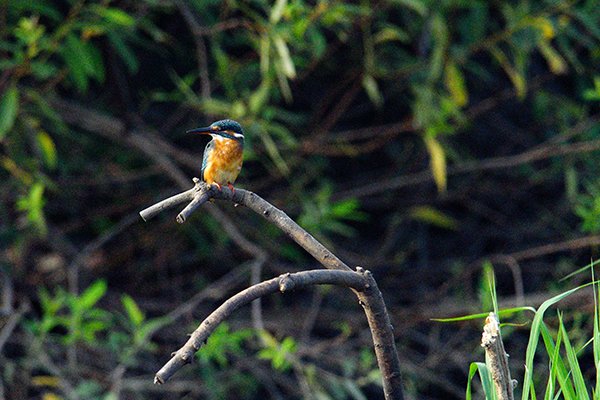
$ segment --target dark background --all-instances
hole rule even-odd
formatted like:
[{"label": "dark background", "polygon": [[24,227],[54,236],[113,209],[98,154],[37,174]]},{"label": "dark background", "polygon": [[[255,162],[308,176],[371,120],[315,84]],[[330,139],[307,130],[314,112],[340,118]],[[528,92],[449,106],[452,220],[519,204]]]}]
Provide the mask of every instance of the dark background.
[{"label": "dark background", "polygon": [[[137,212],[192,185],[191,178],[198,175],[206,139],[183,133],[225,117],[239,120],[246,132],[245,166],[235,185],[255,192],[290,215],[349,265],[359,265],[373,272],[392,316],[408,398],[433,399],[463,398],[470,363],[485,359],[479,344],[483,320],[443,323],[431,319],[488,312],[493,308],[483,267],[494,268],[500,307],[539,306],[546,298],[590,281],[589,271],[561,280],[596,258],[600,237],[600,185],[597,177],[600,145],[600,5],[598,1],[440,1],[414,0],[342,2],[334,1],[31,1],[9,0],[0,4],[0,256],[2,299],[0,338],[0,398],[86,399],[145,398],[382,398],[380,382],[365,316],[349,290],[323,287],[264,298],[261,317],[245,307],[216,332],[193,366],[186,366],[165,386],[152,385],[153,375],[200,321],[227,298],[256,281],[299,270],[319,268],[314,259],[252,211],[222,201],[204,205],[183,226],[175,223],[175,208],[144,224]],[[581,347],[592,335],[593,292],[581,290],[559,305],[573,342]],[[531,312],[508,315],[503,333],[514,377],[521,383]],[[591,387],[595,373],[589,347],[580,353],[583,372]],[[547,358],[540,357],[537,378],[543,388]],[[545,317],[551,328],[557,320],[554,309]]]}]

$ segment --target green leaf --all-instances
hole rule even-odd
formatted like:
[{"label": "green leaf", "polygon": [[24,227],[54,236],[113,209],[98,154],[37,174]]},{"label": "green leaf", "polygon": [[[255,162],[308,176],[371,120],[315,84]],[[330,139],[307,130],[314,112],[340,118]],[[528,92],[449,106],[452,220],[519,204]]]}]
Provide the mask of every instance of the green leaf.
[{"label": "green leaf", "polygon": [[558,314],[559,322],[560,331],[561,330],[568,361],[570,366],[572,378],[575,384],[576,398],[580,400],[589,400],[589,396],[587,391],[587,387],[585,383],[577,357],[576,351],[572,346],[565,327],[560,313]]},{"label": "green leaf", "polygon": [[[335,218],[342,218],[347,220],[358,221],[364,221],[368,218],[368,214],[359,210],[360,206],[360,202],[354,198],[343,200],[332,204],[330,211],[331,216]],[[329,196],[326,201],[329,202]]]},{"label": "green leaf", "polygon": [[525,98],[527,91],[527,84],[524,75],[511,64],[504,52],[497,47],[494,47],[490,49],[491,54],[494,56],[506,73],[513,84],[517,94],[517,97],[521,100]]},{"label": "green leaf", "polygon": [[[550,350],[547,345],[545,333],[547,330],[542,329],[542,336],[546,345],[547,352],[550,357],[550,363],[549,367],[550,369],[545,392],[544,395],[544,400],[551,400],[555,392],[555,384],[556,380],[559,370],[557,367],[558,363],[563,361],[560,358],[560,346],[562,339],[560,330],[557,339],[557,345]],[[562,388],[561,386],[561,390],[566,393]],[[542,327],[545,328],[545,323]],[[549,338],[550,342],[553,339]],[[567,399],[570,397],[566,397]]]},{"label": "green leaf", "polygon": [[475,362],[470,364],[467,386],[466,391],[466,400],[472,400],[471,386],[471,382],[476,372],[478,372],[481,380],[486,399],[494,399],[496,395],[492,381],[491,374],[486,365],[486,364],[479,362]]},{"label": "green leaf", "polygon": [[480,283],[479,294],[480,299],[483,309],[488,310],[492,310],[497,316],[498,314],[497,300],[495,278],[493,266],[489,260],[487,260],[482,263],[482,275]]},{"label": "green leaf", "polygon": [[229,325],[223,321],[215,330],[208,339],[198,354],[198,357],[205,362],[214,362],[223,368],[229,364],[228,355],[239,355],[243,354],[242,343],[253,334],[251,330],[245,329],[234,331],[230,331]]},{"label": "green leaf", "polygon": [[56,148],[54,142],[47,132],[43,131],[39,131],[37,135],[37,141],[41,151],[43,160],[45,164],[48,168],[52,170],[56,168],[57,164],[57,157]]},{"label": "green leaf", "polygon": [[437,13],[431,18],[431,32],[433,40],[433,46],[429,66],[429,77],[430,81],[434,81],[441,77],[444,65],[444,60],[449,40],[449,30],[447,24],[447,22],[443,16]]},{"label": "green leaf", "polygon": [[566,399],[576,399],[575,390],[569,378],[570,375],[560,355],[560,346],[562,339],[562,333],[559,329],[556,345],[553,341],[549,331],[545,323],[542,323],[540,331],[544,342],[547,354],[552,356],[551,373],[558,379],[560,387],[565,396]]},{"label": "green leaf", "polygon": [[[598,291],[600,288],[600,281],[593,285],[594,301],[594,318],[593,322],[594,326],[593,331],[593,352],[594,364],[596,367],[596,371],[595,400],[599,394],[600,396],[600,300],[598,296]],[[591,274],[593,283],[595,279],[594,271],[592,268]]]},{"label": "green leaf", "polygon": [[[449,318],[434,318],[431,320],[438,322],[456,322],[472,320],[477,319],[484,319],[489,315],[489,311],[484,313],[481,313]],[[524,306],[520,307],[499,310],[497,314],[500,317],[509,316],[516,313],[525,311],[529,311],[535,313],[536,311],[533,307]]]},{"label": "green leaf", "polygon": [[105,78],[105,68],[102,54],[100,50],[90,42],[85,42],[85,48],[87,55],[86,71],[90,77],[93,77],[96,81],[100,83],[104,82]]},{"label": "green leaf", "polygon": [[586,100],[591,101],[600,101],[600,76],[595,76],[594,79],[594,87],[589,89],[586,89],[583,94],[583,98]]},{"label": "green leaf", "polygon": [[45,186],[43,182],[34,182],[31,186],[27,195],[19,198],[16,204],[18,211],[27,211],[27,220],[43,234],[46,234],[46,224],[43,212],[43,208],[45,204],[44,197]]},{"label": "green leaf", "polygon": [[447,177],[446,158],[444,149],[436,138],[427,134],[424,140],[430,156],[430,166],[433,176],[435,182],[439,192],[445,192],[447,185]]},{"label": "green leaf", "polygon": [[64,47],[61,50],[61,54],[70,72],[69,76],[73,81],[78,91],[82,93],[87,91],[88,87],[88,78],[93,68],[88,59],[88,55],[84,44],[73,34],[69,34],[66,38]]},{"label": "green leaf", "polygon": [[553,48],[548,39],[538,41],[538,48],[545,59],[552,73],[557,74],[563,74],[567,72],[567,64],[563,57]]},{"label": "green leaf", "polygon": [[454,62],[447,62],[445,70],[445,84],[453,100],[458,107],[463,107],[468,104],[468,94],[466,86],[462,72]]},{"label": "green leaf", "polygon": [[258,352],[258,358],[268,360],[270,360],[273,368],[279,371],[284,371],[290,368],[292,366],[288,360],[289,354],[295,353],[297,349],[296,341],[291,337],[287,337],[280,343],[272,335],[265,331],[261,331],[260,336],[262,342],[265,347]]},{"label": "green leaf", "polygon": [[100,6],[95,7],[98,14],[104,17],[106,21],[119,25],[129,27],[134,26],[136,22],[136,19],[121,9],[115,8],[104,8]]},{"label": "green leaf", "polygon": [[32,61],[30,66],[32,75],[36,77],[37,79],[41,80],[45,80],[50,78],[56,75],[59,69],[53,64],[47,61],[42,62],[36,61]]},{"label": "green leaf", "polygon": [[380,90],[379,89],[377,82],[372,75],[366,75],[363,77],[362,84],[368,96],[371,101],[377,108],[381,108],[383,104],[384,100]]},{"label": "green leaf", "polygon": [[81,309],[86,310],[91,309],[100,299],[106,292],[107,288],[107,284],[106,281],[101,279],[96,281],[83,292],[79,297],[78,301],[78,305]]},{"label": "green leaf", "polygon": [[270,55],[271,43],[267,34],[263,34],[260,38],[259,44],[260,66],[261,75],[266,76],[269,70],[270,60]]},{"label": "green leaf", "polygon": [[553,297],[545,301],[539,308],[533,320],[529,339],[526,352],[525,374],[524,376],[522,400],[527,400],[531,390],[532,390],[533,380],[534,358],[539,340],[540,332],[543,322],[544,313],[551,306],[587,285],[585,285],[570,290]]},{"label": "green leaf", "polygon": [[411,208],[409,214],[413,219],[427,223],[444,229],[455,230],[458,228],[458,221],[452,217],[442,212],[431,206],[418,206]]},{"label": "green leaf", "polygon": [[14,85],[8,88],[5,92],[0,100],[0,140],[2,140],[6,135],[13,127],[18,113],[19,99],[17,87]]},{"label": "green leaf", "polygon": [[406,32],[395,26],[391,25],[387,25],[374,34],[372,39],[374,44],[379,44],[391,41],[398,41],[404,43],[410,42],[410,36]]},{"label": "green leaf", "polygon": [[127,68],[129,73],[134,74],[136,73],[139,67],[139,63],[134,53],[125,42],[121,36],[113,32],[108,31],[107,36],[110,42],[120,57],[124,62]]},{"label": "green leaf", "polygon": [[279,34],[274,34],[272,38],[275,48],[279,56],[279,59],[281,63],[282,71],[287,78],[292,79],[296,78],[296,71],[295,66],[290,54],[289,49],[287,45],[283,39]]},{"label": "green leaf", "polygon": [[269,133],[265,130],[261,130],[260,138],[261,138],[267,152],[277,168],[282,175],[287,176],[290,171],[289,167],[283,157],[282,157],[277,145]]},{"label": "green leaf", "polygon": [[287,4],[287,0],[276,0],[271,10],[270,17],[269,19],[271,23],[275,24],[279,22],[282,16],[284,11]]},{"label": "green leaf", "polygon": [[121,301],[126,312],[131,322],[138,328],[143,322],[145,318],[144,313],[140,309],[134,299],[128,295],[122,295]]}]

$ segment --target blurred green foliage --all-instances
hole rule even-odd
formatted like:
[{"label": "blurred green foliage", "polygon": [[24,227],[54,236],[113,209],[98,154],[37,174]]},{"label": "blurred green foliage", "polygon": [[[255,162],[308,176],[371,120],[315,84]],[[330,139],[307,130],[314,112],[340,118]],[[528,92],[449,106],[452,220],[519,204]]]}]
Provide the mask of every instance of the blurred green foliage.
[{"label": "blurred green foliage", "polygon": [[297,351],[297,344],[293,337],[286,337],[280,342],[270,334],[265,331],[259,333],[265,347],[257,353],[258,358],[266,360],[270,360],[272,366],[276,371],[284,372],[290,369],[291,367],[290,357]]},{"label": "blurred green foliage", "polygon": [[[392,307],[436,290],[436,279],[445,280],[449,263],[458,266],[462,297],[470,277],[460,275],[475,258],[600,231],[599,157],[596,150],[560,153],[560,146],[595,141],[600,135],[597,112],[600,94],[600,6],[597,0],[564,1],[404,0],[343,2],[334,0],[164,1],[7,0],[0,7],[0,266],[19,290],[18,301],[35,305],[10,345],[18,349],[5,358],[4,382],[14,382],[12,372],[30,362],[53,379],[61,378],[27,349],[30,344],[49,346],[49,356],[61,365],[70,349],[88,348],[105,363],[121,365],[149,377],[165,349],[180,343],[159,329],[170,322],[162,316],[228,267],[247,261],[216,220],[206,215],[183,230],[166,223],[131,228],[122,241],[120,222],[174,188],[173,170],[190,177],[198,174],[201,146],[180,134],[188,128],[223,117],[238,119],[247,131],[246,161],[240,182],[283,209],[328,246],[346,248],[342,256],[384,273]],[[230,372],[232,364],[247,357],[270,366],[286,380],[297,373],[319,398],[366,398],[380,379],[373,359],[358,340],[347,346],[355,351],[331,367],[307,358],[293,328],[282,327],[261,346],[249,330],[237,330],[222,324],[199,354],[202,380],[223,386],[211,396],[246,398],[264,395],[255,375]],[[257,217],[226,211],[245,236],[267,250],[276,268],[306,268],[308,256]],[[516,162],[501,177],[477,175],[489,167],[482,159],[501,159],[534,149],[540,144],[556,144],[557,155],[538,164]],[[85,398],[117,397],[117,389],[90,372],[74,378],[74,392]],[[96,251],[80,263],[82,293],[67,284],[69,260],[78,257],[89,242]],[[527,290],[544,290],[555,277],[554,266],[530,271]],[[474,286],[487,308],[490,288],[487,278]],[[411,279],[399,278],[408,261],[422,267],[434,262],[436,269],[410,268]],[[424,388],[430,381],[409,376],[409,387]],[[103,254],[102,246],[116,236],[120,239]],[[403,295],[405,281],[420,286]],[[160,331],[160,354],[152,339]],[[342,336],[345,344],[355,331],[349,329]]]}]

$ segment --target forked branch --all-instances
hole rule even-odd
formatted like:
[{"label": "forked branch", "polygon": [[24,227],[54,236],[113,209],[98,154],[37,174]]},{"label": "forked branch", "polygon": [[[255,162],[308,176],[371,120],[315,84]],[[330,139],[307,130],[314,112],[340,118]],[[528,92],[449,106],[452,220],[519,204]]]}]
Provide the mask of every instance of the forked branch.
[{"label": "forked branch", "polygon": [[177,222],[182,223],[202,204],[212,199],[228,200],[247,207],[277,226],[310,254],[326,268],[334,271],[316,270],[284,275],[252,286],[232,297],[202,322],[184,346],[174,354],[167,364],[156,374],[155,383],[162,384],[185,364],[191,362],[193,356],[220,322],[235,310],[253,300],[276,291],[284,291],[296,287],[319,284],[334,284],[349,287],[354,291],[364,309],[372,335],[379,368],[382,374],[384,394],[386,399],[403,399],[403,393],[399,360],[394,341],[393,330],[383,298],[372,275],[359,267],[354,271],[284,213],[254,193],[241,189],[218,188],[204,183],[194,177],[194,187],[186,191],[166,199],[140,212],[141,217],[146,221],[164,210],[182,203],[189,202],[177,217]]}]

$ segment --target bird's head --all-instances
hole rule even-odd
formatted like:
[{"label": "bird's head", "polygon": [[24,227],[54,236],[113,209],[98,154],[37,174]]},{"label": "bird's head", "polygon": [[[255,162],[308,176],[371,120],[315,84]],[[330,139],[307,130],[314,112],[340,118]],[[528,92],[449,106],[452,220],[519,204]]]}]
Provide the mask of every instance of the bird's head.
[{"label": "bird's head", "polygon": [[228,119],[217,121],[207,127],[197,128],[187,131],[186,133],[208,134],[215,138],[221,137],[234,140],[240,141],[244,141],[244,135],[243,130],[241,126],[238,122]]}]

